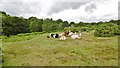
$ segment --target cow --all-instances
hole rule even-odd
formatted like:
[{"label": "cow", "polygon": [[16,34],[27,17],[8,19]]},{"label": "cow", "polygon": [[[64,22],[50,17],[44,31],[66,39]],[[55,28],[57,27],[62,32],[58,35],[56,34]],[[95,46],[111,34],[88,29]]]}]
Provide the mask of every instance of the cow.
[{"label": "cow", "polygon": [[55,38],[59,38],[59,34],[51,34],[51,37]]},{"label": "cow", "polygon": [[73,39],[77,39],[81,38],[81,33],[76,33],[76,32],[72,34],[71,37]]},{"label": "cow", "polygon": [[63,32],[59,34],[60,38],[62,36],[68,36],[69,32],[67,31],[65,32]]},{"label": "cow", "polygon": [[49,36],[46,37],[49,38],[59,38],[59,34],[51,34],[51,32]]},{"label": "cow", "polygon": [[73,34],[73,32],[69,31],[69,32],[68,36],[72,36]]},{"label": "cow", "polygon": [[79,35],[75,34],[71,36],[72,39],[76,39],[80,38]]},{"label": "cow", "polygon": [[76,39],[81,38],[81,33],[79,32],[74,32],[74,33],[70,31],[65,31],[67,32],[63,32],[59,34],[55,33],[56,34],[50,33],[49,37],[48,35],[47,38],[59,38],[59,40],[66,40],[67,38],[66,37],[68,36],[72,38],[72,39]]},{"label": "cow", "polygon": [[58,39],[61,40],[66,40],[67,39],[66,36],[62,36]]}]

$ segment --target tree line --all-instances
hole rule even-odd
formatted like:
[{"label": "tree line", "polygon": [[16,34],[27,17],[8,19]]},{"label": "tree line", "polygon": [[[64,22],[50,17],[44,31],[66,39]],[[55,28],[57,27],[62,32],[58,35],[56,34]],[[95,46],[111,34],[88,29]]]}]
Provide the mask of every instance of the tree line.
[{"label": "tree line", "polygon": [[[98,23],[94,22],[90,23],[89,22],[85,23],[87,22],[81,22],[77,23],[73,22],[64,21],[60,19],[56,20],[51,19],[53,18],[40,19],[36,17],[29,17],[28,19],[21,17],[11,16],[5,12],[4,11],[0,11],[0,33],[1,35],[5,35],[9,37],[11,35],[16,35],[22,33],[40,32],[54,32],[66,30],[79,31],[86,31],[88,32],[94,30],[95,32],[95,34],[94,32],[95,36],[107,36],[120,35],[120,27],[118,26],[120,23],[119,24],[120,20],[111,20],[107,22],[96,22]],[[104,34],[108,34],[108,35],[104,35]],[[110,33],[112,35],[109,35]]]}]

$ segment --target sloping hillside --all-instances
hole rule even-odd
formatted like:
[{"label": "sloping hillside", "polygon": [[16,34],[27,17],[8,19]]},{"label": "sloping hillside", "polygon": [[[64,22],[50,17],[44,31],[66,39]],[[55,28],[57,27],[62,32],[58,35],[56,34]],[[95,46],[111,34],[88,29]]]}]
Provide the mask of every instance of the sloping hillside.
[{"label": "sloping hillside", "polygon": [[[71,39],[69,36],[66,41],[61,41],[57,39],[51,38],[49,38],[45,37],[49,34],[40,34],[30,39],[21,41],[11,42],[3,42],[2,47],[3,45],[3,66],[69,66],[67,65],[72,66],[76,65],[81,66],[109,66],[114,65],[112,66],[117,66],[118,60],[118,41],[117,37],[111,37],[107,38],[99,37],[93,37],[95,36],[91,33],[82,33],[82,38],[80,39]],[[13,39],[17,39],[16,37]]]}]

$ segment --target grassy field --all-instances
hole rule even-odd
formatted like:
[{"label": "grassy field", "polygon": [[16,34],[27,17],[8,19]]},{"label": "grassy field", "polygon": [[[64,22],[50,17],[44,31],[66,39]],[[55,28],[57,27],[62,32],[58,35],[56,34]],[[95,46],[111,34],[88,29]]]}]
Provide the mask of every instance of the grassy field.
[{"label": "grassy field", "polygon": [[[20,38],[15,37],[11,39],[14,39],[14,41],[4,41],[4,38],[3,41],[2,45],[3,49],[3,66],[117,66],[118,62],[118,38],[116,37],[105,38],[103,37],[94,37],[93,33],[82,33],[82,38],[80,39],[74,39],[74,40],[69,37],[65,41],[61,41],[57,39],[49,38],[45,37],[49,34],[39,34],[23,40],[17,41],[16,40]],[[24,39],[26,37],[25,35]],[[9,40],[9,39],[10,38],[6,39]]]}]

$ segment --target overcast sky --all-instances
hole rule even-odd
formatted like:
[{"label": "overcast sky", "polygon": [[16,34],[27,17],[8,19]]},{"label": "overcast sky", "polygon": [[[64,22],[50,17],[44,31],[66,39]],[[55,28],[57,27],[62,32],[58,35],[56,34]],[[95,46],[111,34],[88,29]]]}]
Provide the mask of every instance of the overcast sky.
[{"label": "overcast sky", "polygon": [[61,19],[65,21],[65,20],[71,22],[71,21],[78,22],[82,21],[85,22],[90,22],[107,21],[113,19],[118,19],[118,4],[119,0],[0,0],[0,11],[4,11],[13,16],[22,16],[26,18],[30,18],[28,17],[34,16],[38,18],[53,18],[54,20]]}]

